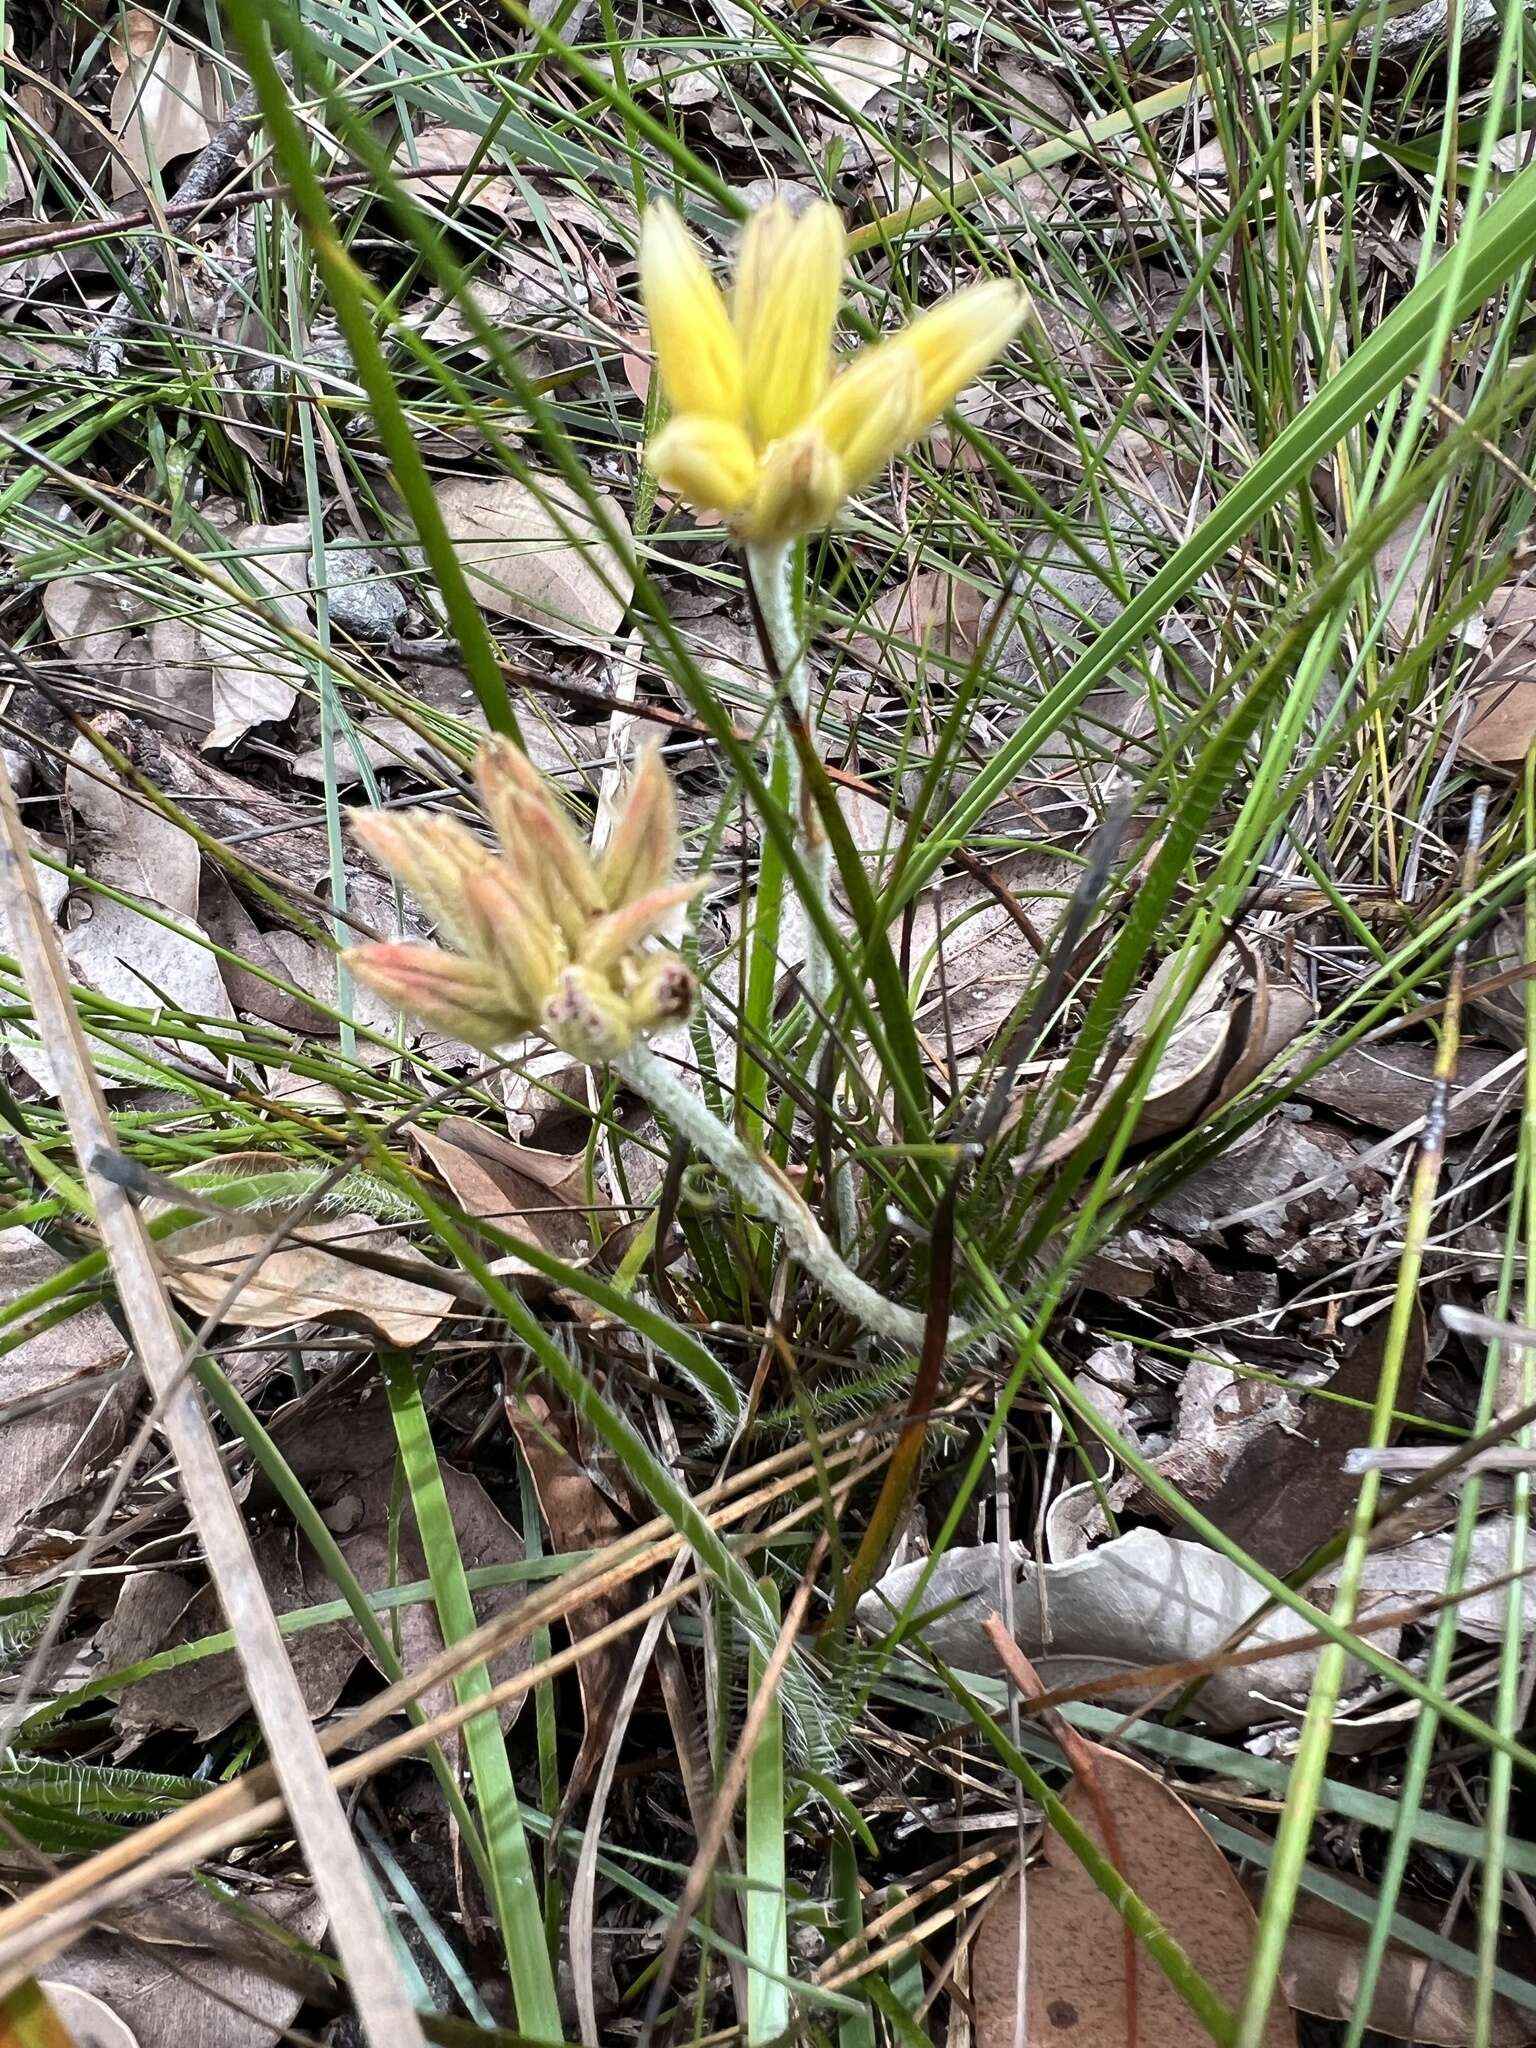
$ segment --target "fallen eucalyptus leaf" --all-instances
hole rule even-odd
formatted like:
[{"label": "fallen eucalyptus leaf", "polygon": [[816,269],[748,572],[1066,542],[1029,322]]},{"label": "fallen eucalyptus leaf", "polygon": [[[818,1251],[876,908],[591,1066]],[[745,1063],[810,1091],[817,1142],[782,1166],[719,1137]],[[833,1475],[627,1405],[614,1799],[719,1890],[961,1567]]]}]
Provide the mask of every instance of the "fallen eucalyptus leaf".
[{"label": "fallen eucalyptus leaf", "polygon": [[[1022,1897],[1026,1915],[1027,2042],[1065,2044],[1065,2048],[1121,2048],[1133,2037],[1139,2048],[1185,2048],[1205,2031],[1156,1962],[1137,1947],[1120,1916],[1061,1838],[1047,1828],[1041,1861],[1031,1867]],[[1063,1798],[1068,1811],[1113,1863],[1231,2012],[1241,2008],[1258,1918],[1221,1851],[1191,1809],[1148,1768],[1096,1744],[1082,1744],[1092,1783],[1078,1770]],[[971,1952],[977,2048],[1014,2048],[1018,2032],[1020,1886],[1012,1878],[983,1920]],[[1260,2039],[1264,2048],[1295,2048],[1295,2027],[1284,1999],[1275,1998]],[[1127,1997],[1127,1947],[1134,1966],[1134,2002]]]}]

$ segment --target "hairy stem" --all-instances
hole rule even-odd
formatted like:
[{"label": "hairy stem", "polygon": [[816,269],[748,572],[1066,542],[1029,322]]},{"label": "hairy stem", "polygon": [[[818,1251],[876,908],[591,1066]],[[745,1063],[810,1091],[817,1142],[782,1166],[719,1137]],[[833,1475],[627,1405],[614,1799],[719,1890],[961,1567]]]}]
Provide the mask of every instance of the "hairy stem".
[{"label": "hairy stem", "polygon": [[[618,1074],[719,1170],[755,1214],[777,1225],[791,1254],[834,1300],[874,1335],[905,1346],[921,1345],[926,1320],[920,1313],[891,1302],[848,1267],[828,1239],[806,1204],[660,1059],[641,1043],[613,1063]],[[969,1335],[960,1325],[951,1326],[950,1342],[962,1341]]]},{"label": "hairy stem", "polygon": [[[766,641],[764,649],[782,692],[783,739],[789,767],[790,802],[796,818],[799,848],[812,888],[822,902],[827,902],[832,870],[831,848],[800,771],[794,731],[802,730],[814,750],[818,746],[808,664],[796,616],[792,588],[793,544],[781,542],[747,547],[747,568],[756,600],[759,630]],[[815,1021],[828,1015],[836,979],[831,956],[814,926],[806,919],[805,986]],[[842,1246],[850,1247],[857,1241],[858,1221],[855,1177],[846,1162],[841,1171],[828,1159],[827,1169]]]}]

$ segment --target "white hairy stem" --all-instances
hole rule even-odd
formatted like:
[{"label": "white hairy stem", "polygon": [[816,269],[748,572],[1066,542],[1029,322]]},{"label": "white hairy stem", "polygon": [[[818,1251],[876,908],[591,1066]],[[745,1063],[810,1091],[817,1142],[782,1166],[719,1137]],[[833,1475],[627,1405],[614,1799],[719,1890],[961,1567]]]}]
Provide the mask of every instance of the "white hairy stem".
[{"label": "white hairy stem", "polygon": [[[819,754],[808,664],[795,614],[791,582],[792,546],[786,542],[748,547],[748,567],[785,695],[795,716]],[[786,725],[785,738],[790,764],[790,797],[796,821],[799,850],[815,895],[824,906],[828,902],[832,866],[830,845],[804,789],[793,739]],[[818,931],[806,920],[806,987],[813,1006],[822,1015],[828,1009],[835,982],[831,959]]]},{"label": "white hairy stem", "polygon": [[[795,615],[791,576],[793,549],[789,542],[748,547],[748,567],[784,693],[794,714],[820,756],[808,663]],[[791,810],[796,822],[798,847],[815,899],[825,907],[830,901],[832,854],[829,841],[805,793],[799,760],[787,719],[780,728],[788,761]],[[835,985],[832,958],[808,914],[804,920],[806,949],[805,986],[815,1016],[827,1016]],[[851,1166],[845,1162],[839,1172],[829,1161],[829,1174],[841,1240],[845,1247],[855,1244],[858,1233],[857,1191]]]},{"label": "white hairy stem", "polygon": [[[621,1078],[717,1168],[755,1214],[777,1225],[789,1252],[822,1288],[870,1333],[908,1347],[921,1346],[925,1324],[923,1315],[890,1301],[849,1268],[832,1245],[807,1205],[758,1158],[733,1130],[717,1119],[675,1071],[644,1045],[638,1043],[613,1064]],[[968,1341],[970,1332],[952,1324],[949,1335],[951,1343]]]}]

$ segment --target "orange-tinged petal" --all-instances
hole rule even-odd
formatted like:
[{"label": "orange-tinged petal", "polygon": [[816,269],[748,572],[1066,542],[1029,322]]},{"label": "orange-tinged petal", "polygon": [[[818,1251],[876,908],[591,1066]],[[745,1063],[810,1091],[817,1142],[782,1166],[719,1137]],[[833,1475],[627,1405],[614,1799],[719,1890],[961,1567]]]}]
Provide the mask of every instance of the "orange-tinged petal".
[{"label": "orange-tinged petal", "polygon": [[418,809],[396,812],[370,811],[353,813],[353,832],[375,857],[410,890],[440,929],[468,950],[473,950],[473,936],[463,917],[463,890],[468,879],[491,864],[493,855],[455,818]]},{"label": "orange-tinged petal", "polygon": [[664,487],[697,509],[732,515],[749,503],[757,481],[757,458],[744,428],[737,423],[696,413],[675,415],[646,445],[645,464]]},{"label": "orange-tinged petal", "polygon": [[613,909],[664,884],[673,872],[677,850],[676,804],[672,780],[663,762],[659,746],[645,747],[617,816],[610,841],[598,857],[598,873],[606,903]]},{"label": "orange-tinged petal", "polygon": [[1021,286],[1007,281],[993,281],[970,286],[920,316],[900,335],[900,341],[912,350],[919,364],[918,427],[929,424],[952,403],[957,394],[994,360],[1021,329],[1031,310],[1031,300]]},{"label": "orange-tinged petal", "polygon": [[782,199],[753,214],[746,227],[736,273],[733,316],[743,355],[747,411],[760,448],[802,425],[824,392],[830,376],[832,339],[842,284],[845,244],[842,220],[834,206],[818,200],[796,218]]},{"label": "orange-tinged petal", "polygon": [[581,963],[609,973],[629,954],[664,928],[672,913],[689,900],[707,877],[690,882],[677,883],[655,890],[590,923],[578,952]]},{"label": "orange-tinged petal", "polygon": [[529,899],[574,942],[584,918],[606,907],[588,848],[569,822],[547,782],[513,743],[499,736],[483,745],[476,759],[475,774],[487,812],[503,846],[505,858],[527,888]]},{"label": "orange-tinged petal", "polygon": [[743,369],[740,350],[725,303],[703,257],[672,205],[660,200],[646,209],[640,239],[640,278],[652,343],[666,399],[674,411],[741,421],[743,411]]},{"label": "orange-tinged petal", "polygon": [[491,968],[427,944],[403,943],[369,944],[347,950],[343,960],[356,979],[396,1007],[430,1025],[487,1051],[530,1029],[534,1020],[510,1008]]}]

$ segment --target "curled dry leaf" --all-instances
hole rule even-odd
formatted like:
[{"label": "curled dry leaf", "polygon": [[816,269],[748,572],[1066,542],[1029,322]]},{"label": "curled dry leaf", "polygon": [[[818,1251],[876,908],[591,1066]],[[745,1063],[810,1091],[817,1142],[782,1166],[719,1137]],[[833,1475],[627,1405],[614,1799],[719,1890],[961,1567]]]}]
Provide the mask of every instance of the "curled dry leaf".
[{"label": "curled dry leaf", "polygon": [[[1187,2048],[1204,2030],[1155,1962],[1125,1939],[1125,1924],[1062,1840],[1048,1829],[1025,1886],[1027,2021],[1025,2040],[1071,2048],[1122,2048],[1133,2037],[1138,2048]],[[1083,1743],[1092,1765],[1093,1786],[1075,1774],[1063,1800],[1070,1814],[1106,1854],[1231,2012],[1241,2006],[1254,1943],[1256,1915],[1224,1856],[1191,1809],[1147,1768],[1097,1744]],[[977,2048],[1013,2048],[1018,2036],[1017,1996],[1021,1895],[1017,1879],[1006,1884],[981,1925],[971,1952]],[[1294,2048],[1296,2034],[1289,2010],[1277,1998],[1261,2036],[1265,2048]],[[1134,1996],[1128,1999],[1126,1947],[1134,1958]]]},{"label": "curled dry leaf", "polygon": [[[38,2048],[143,2048],[136,2033],[102,1999],[77,1985],[52,1979],[40,1981],[37,1988],[43,1993],[62,2032],[55,2042],[41,2037]],[[6,2022],[8,2007],[0,2006],[0,2023]],[[0,2040],[9,2038],[0,2024]]]},{"label": "curled dry leaf", "polygon": [[[506,475],[494,478],[448,477],[436,487],[437,502],[475,595],[491,614],[528,623],[556,637],[585,641],[610,637],[624,616],[633,588],[633,576],[622,558],[604,541],[587,507],[562,480],[544,477],[532,485]],[[629,542],[629,530],[620,508],[605,497],[608,516]]]},{"label": "curled dry leaf", "polygon": [[[1016,1639],[1049,1684],[1055,1682],[1053,1657],[1114,1659],[1124,1671],[1197,1660],[1221,1651],[1269,1603],[1265,1589],[1238,1566],[1200,1544],[1140,1528],[1058,1565],[1016,1559],[1011,1604]],[[1274,1719],[1284,1705],[1305,1700],[1317,1659],[1316,1649],[1285,1651],[1286,1643],[1309,1632],[1300,1617],[1278,1608],[1254,1621],[1243,1637],[1244,1647],[1271,1646],[1277,1653],[1261,1662],[1204,1678],[1190,1710],[1220,1730],[1241,1729]],[[983,1630],[988,1615],[1009,1610],[998,1548],[990,1545],[949,1550],[933,1572],[919,1612],[934,1615],[921,1631],[937,1656],[959,1668],[995,1676],[998,1662]],[[896,1568],[859,1602],[858,1620],[872,1634],[883,1634],[911,1595],[927,1565],[925,1560]],[[1145,1702],[1146,1690],[1126,1690],[1125,1704]],[[1389,1649],[1396,1637],[1385,1631],[1375,1639]]]},{"label": "curled dry leaf", "polygon": [[[1523,2048],[1536,2036],[1536,2019],[1496,1994],[1488,2032],[1477,2033],[1474,1985],[1408,1946],[1390,1943],[1383,1959],[1369,2016],[1372,2031],[1426,2048]],[[1342,2023],[1353,2019],[1358,2007],[1367,1929],[1362,1920],[1305,1891],[1298,1897],[1288,1930],[1281,1974],[1288,2000],[1297,2011]],[[1361,1898],[1366,1920],[1375,1901]]]}]

